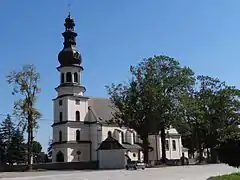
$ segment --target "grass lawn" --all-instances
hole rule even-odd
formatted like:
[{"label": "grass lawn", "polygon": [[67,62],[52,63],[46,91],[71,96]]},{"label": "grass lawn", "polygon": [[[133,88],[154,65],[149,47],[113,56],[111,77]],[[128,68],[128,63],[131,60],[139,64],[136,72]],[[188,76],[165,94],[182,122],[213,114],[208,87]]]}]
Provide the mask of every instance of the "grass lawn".
[{"label": "grass lawn", "polygon": [[240,180],[240,173],[234,173],[232,174],[226,175],[214,177],[209,178],[208,180]]}]

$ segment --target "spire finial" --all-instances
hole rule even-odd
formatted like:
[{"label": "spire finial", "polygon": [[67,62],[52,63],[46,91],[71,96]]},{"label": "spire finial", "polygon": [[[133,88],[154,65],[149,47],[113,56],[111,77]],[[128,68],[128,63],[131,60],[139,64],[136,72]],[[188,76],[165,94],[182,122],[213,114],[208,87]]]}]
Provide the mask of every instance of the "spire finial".
[{"label": "spire finial", "polygon": [[69,1],[68,6],[68,16],[70,19],[71,15],[71,3]]}]

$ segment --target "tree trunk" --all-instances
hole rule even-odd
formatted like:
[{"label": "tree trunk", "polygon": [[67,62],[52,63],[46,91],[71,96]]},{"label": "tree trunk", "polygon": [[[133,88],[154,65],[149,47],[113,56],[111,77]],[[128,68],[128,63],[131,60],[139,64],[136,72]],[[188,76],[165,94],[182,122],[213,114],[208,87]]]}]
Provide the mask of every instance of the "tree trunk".
[{"label": "tree trunk", "polygon": [[162,157],[162,163],[165,164],[166,162],[166,144],[165,146],[166,142],[166,137],[165,130],[165,126],[162,126],[161,130],[160,128],[161,134],[161,143]]},{"label": "tree trunk", "polygon": [[211,163],[217,163],[217,156],[216,151],[212,146],[210,149],[211,159]]},{"label": "tree trunk", "polygon": [[198,158],[199,163],[202,163],[203,161],[203,150],[201,146],[201,143],[199,143],[198,152],[199,150],[199,158],[198,156],[199,160]]},{"label": "tree trunk", "polygon": [[144,163],[148,164],[148,142],[149,144],[148,140],[148,136],[145,136],[142,138],[143,142],[143,147],[144,159]]},{"label": "tree trunk", "polygon": [[27,160],[28,166],[28,170],[30,170],[31,172],[32,168],[32,156],[33,158],[32,154],[32,150],[33,136],[33,130],[32,123],[32,119],[33,118],[29,117],[28,122],[28,162]]}]

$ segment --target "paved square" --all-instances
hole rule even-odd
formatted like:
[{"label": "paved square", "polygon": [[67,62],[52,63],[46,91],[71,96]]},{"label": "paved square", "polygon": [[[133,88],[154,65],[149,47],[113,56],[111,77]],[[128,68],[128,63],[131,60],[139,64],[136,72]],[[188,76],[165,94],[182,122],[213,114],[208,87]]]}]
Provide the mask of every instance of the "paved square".
[{"label": "paved square", "polygon": [[223,174],[225,174],[238,171],[238,169],[227,166],[228,165],[219,164],[218,165],[186,166],[171,167],[159,168],[154,168],[143,170],[131,170],[133,171],[121,170],[87,171],[56,171],[34,172],[10,173],[1,173],[0,176],[2,180],[62,180],[206,180],[208,177]]}]

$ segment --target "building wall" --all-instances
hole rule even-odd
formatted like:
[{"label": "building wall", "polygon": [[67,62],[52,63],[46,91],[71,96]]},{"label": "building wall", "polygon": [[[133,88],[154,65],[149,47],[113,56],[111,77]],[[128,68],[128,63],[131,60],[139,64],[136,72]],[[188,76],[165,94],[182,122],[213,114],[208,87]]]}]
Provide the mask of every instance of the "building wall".
[{"label": "building wall", "polygon": [[121,169],[125,168],[126,160],[125,155],[125,151],[121,149],[118,149],[114,150],[100,150],[98,151],[99,161],[99,168],[102,169]]},{"label": "building wall", "polygon": [[[63,143],[65,144],[57,144],[53,146],[52,158],[52,162],[56,162],[56,156],[59,151],[61,151],[64,155],[64,162],[80,162],[91,161],[91,144],[89,143],[84,143],[70,144]],[[77,151],[80,151],[81,153],[78,157]]]},{"label": "building wall", "polygon": [[[75,121],[76,121],[76,111],[79,111],[80,113],[80,121],[82,121],[82,122],[86,120],[87,120],[86,117],[88,110],[88,103],[87,99],[83,98],[69,97],[68,96],[67,105],[68,103],[68,107],[67,110],[68,108],[67,114],[68,120]],[[80,104],[76,104],[76,100],[80,100]]]},{"label": "building wall", "polygon": [[97,154],[98,156],[97,151],[97,150],[100,145],[102,141],[102,132],[101,128],[102,129],[100,124],[91,124],[90,129],[90,139],[92,143],[91,151],[92,153],[92,160],[96,160],[98,159]]},{"label": "building wall", "polygon": [[67,148],[66,148],[63,146],[54,146],[52,150],[52,162],[56,162],[56,156],[59,151],[61,151],[64,155],[64,162],[68,162],[68,159]]},{"label": "building wall", "polygon": [[[123,142],[133,144],[134,142],[133,138],[133,136],[134,138],[133,133],[135,133],[135,142],[137,142],[137,136],[135,131],[133,130],[129,130],[126,128],[122,128],[115,126],[102,126],[102,141],[106,139],[108,137],[108,133],[109,131],[112,132],[112,136],[116,139],[121,143]],[[122,142],[122,137],[120,132],[123,132],[124,138]]]},{"label": "building wall", "polygon": [[59,142],[59,133],[61,130],[62,134],[62,141],[67,141],[68,139],[68,128],[66,124],[62,124],[64,125],[54,126],[53,127],[53,142]]},{"label": "building wall", "polygon": [[[91,161],[91,155],[90,144],[88,143],[84,144],[71,144],[71,147],[67,148],[68,158],[68,162],[80,162]],[[82,153],[79,155],[77,155],[77,151],[79,151]]]},{"label": "building wall", "polygon": [[80,141],[88,141],[90,140],[89,136],[90,137],[89,125],[80,123],[70,123],[66,125],[68,130],[67,133],[68,131],[68,141],[76,141],[76,131],[79,130],[80,132]]},{"label": "building wall", "polygon": [[[166,137],[166,141],[168,141],[169,145],[169,149],[166,149],[166,155],[167,159],[180,159],[182,155],[182,146],[181,137],[179,136],[171,136],[170,134],[170,137]],[[162,145],[161,144],[161,140],[160,135],[149,135],[149,142],[151,147],[153,147],[153,151],[149,152],[149,160],[160,160],[162,158],[161,149]],[[173,140],[175,140],[176,144],[176,150],[173,149]]]}]

